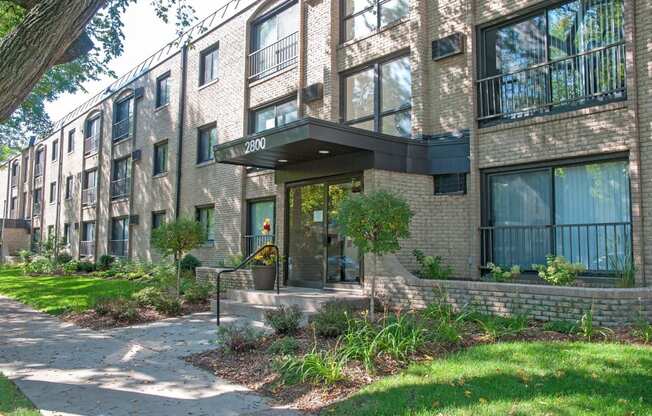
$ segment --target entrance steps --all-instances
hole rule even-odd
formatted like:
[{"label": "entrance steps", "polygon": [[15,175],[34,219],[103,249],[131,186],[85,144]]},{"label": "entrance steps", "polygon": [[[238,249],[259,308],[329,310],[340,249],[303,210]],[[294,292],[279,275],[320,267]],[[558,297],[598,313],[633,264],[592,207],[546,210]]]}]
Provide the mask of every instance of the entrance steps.
[{"label": "entrance steps", "polygon": [[[303,312],[305,319],[316,313],[324,303],[331,301],[344,302],[358,308],[365,308],[368,303],[368,297],[363,294],[361,290],[345,289],[326,289],[322,290],[291,287],[283,287],[278,295],[275,291],[240,290],[231,289],[226,292],[226,297],[221,299],[220,306],[222,316],[230,315],[244,317],[256,321],[264,321],[265,312],[276,309],[280,305],[291,306],[295,305]],[[211,300],[211,310],[215,313],[216,301]]]}]

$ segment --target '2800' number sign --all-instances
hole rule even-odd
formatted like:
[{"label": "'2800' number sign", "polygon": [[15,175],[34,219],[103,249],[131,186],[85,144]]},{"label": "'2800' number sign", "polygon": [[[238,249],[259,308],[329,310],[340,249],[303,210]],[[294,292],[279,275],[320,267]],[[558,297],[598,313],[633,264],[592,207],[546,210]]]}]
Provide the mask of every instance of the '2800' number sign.
[{"label": "'2800' number sign", "polygon": [[263,150],[266,148],[266,138],[264,137],[260,137],[262,138],[258,138],[250,140],[246,142],[245,143],[245,154],[247,154],[258,151]]}]

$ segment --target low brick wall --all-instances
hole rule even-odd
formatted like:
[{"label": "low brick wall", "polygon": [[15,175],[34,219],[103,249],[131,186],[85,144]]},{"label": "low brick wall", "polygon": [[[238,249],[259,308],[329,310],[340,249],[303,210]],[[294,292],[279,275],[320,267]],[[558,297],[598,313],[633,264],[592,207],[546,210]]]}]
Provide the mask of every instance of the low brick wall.
[{"label": "low brick wall", "polygon": [[[501,315],[524,314],[536,319],[545,321],[555,320],[578,321],[587,310],[593,309],[594,320],[598,325],[615,326],[631,323],[641,316],[652,322],[652,288],[633,288],[629,289],[609,288],[568,287],[455,280],[441,281],[420,279],[407,272],[393,256],[386,256],[383,261],[376,280],[376,296],[393,308],[412,309],[421,309],[433,302],[442,298],[458,309],[469,307],[482,312]],[[365,291],[370,292],[370,279],[366,278]]]},{"label": "low brick wall", "polygon": [[[253,289],[253,279],[251,271],[243,269],[235,272],[223,273],[221,277],[221,287],[222,291],[230,289]],[[196,270],[197,279],[201,281],[210,281],[214,283],[219,271],[224,269],[205,267],[198,267]]]}]

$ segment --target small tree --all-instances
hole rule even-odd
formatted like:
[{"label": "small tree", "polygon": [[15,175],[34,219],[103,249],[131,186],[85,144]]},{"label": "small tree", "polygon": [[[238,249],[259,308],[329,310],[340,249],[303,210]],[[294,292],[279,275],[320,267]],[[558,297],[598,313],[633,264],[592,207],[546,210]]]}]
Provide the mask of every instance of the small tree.
[{"label": "small tree", "polygon": [[177,278],[176,287],[176,296],[178,300],[180,295],[181,277],[181,262],[185,254],[198,247],[205,241],[206,237],[205,233],[200,223],[190,218],[179,218],[178,220],[163,224],[154,230],[152,234],[152,245],[166,257],[172,256],[175,262]]},{"label": "small tree", "polygon": [[377,259],[385,254],[397,252],[400,248],[399,239],[406,238],[410,236],[409,227],[413,213],[404,199],[386,191],[378,191],[367,194],[360,194],[347,197],[340,205],[336,218],[344,234],[350,237],[363,254],[373,253],[373,273],[371,281],[370,318],[374,320],[375,296],[375,283],[377,271]]}]

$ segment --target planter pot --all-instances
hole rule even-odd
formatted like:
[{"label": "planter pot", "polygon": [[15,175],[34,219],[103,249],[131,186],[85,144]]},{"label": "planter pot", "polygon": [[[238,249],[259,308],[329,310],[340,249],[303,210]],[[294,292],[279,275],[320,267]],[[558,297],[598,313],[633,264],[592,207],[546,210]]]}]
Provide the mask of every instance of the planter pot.
[{"label": "planter pot", "polygon": [[252,273],[254,284],[254,288],[257,290],[273,290],[275,285],[276,277],[276,265],[266,266],[256,265],[252,267]]}]

